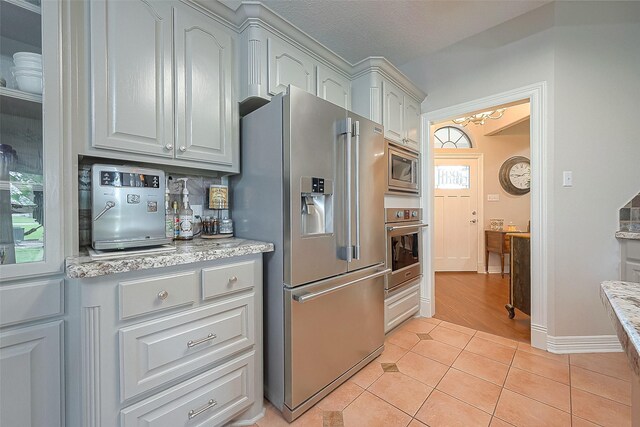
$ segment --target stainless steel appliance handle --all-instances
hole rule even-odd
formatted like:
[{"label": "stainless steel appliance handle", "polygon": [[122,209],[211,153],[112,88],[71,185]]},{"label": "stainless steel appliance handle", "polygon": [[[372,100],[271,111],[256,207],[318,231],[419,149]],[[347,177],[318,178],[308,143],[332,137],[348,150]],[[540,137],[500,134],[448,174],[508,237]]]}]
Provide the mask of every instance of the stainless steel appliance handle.
[{"label": "stainless steel appliance handle", "polygon": [[94,221],[96,221],[103,216],[106,212],[114,207],[115,207],[116,203],[112,201],[107,201],[104,208],[93,220]]},{"label": "stainless steel appliance handle", "polygon": [[303,303],[330,293],[337,291],[365,280],[368,280],[383,276],[391,273],[391,269],[385,269],[375,273],[328,289],[323,290],[318,292],[301,295],[294,295],[293,299],[299,303]]},{"label": "stainless steel appliance handle", "polygon": [[346,233],[347,237],[345,251],[345,260],[348,262],[352,262],[353,258],[352,241],[351,235],[352,231],[351,224],[351,152],[352,126],[352,122],[351,118],[347,118],[345,124],[345,132],[342,133],[346,135],[345,142],[345,161],[346,165],[345,190],[346,218]]},{"label": "stainless steel appliance handle", "polygon": [[359,178],[360,164],[359,154],[360,142],[359,121],[355,121],[354,125],[355,147],[355,181],[354,179],[355,187],[355,205],[356,227],[355,236],[356,240],[354,250],[353,258],[359,261],[360,257],[360,217],[360,182]]},{"label": "stainless steel appliance handle", "polygon": [[426,227],[429,225],[427,224],[415,224],[413,225],[391,226],[387,227],[387,231],[391,231],[404,229],[415,228],[421,228]]}]

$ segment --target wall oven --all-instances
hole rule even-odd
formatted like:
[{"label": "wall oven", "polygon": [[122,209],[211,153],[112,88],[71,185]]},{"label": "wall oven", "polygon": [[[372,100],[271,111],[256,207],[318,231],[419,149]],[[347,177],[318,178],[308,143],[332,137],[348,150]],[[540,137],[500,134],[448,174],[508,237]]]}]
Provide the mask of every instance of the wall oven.
[{"label": "wall oven", "polygon": [[423,255],[422,238],[422,228],[428,226],[422,222],[422,208],[416,208],[405,209],[399,208],[385,208],[386,216],[387,244],[387,266],[391,271],[387,278],[386,289],[387,295],[394,293],[407,285],[415,283],[422,275],[421,259]]},{"label": "wall oven", "polygon": [[408,150],[403,147],[399,147],[387,141],[388,182],[388,192],[395,193],[409,193],[418,194],[420,190],[419,182],[420,180],[420,164],[419,153]]}]

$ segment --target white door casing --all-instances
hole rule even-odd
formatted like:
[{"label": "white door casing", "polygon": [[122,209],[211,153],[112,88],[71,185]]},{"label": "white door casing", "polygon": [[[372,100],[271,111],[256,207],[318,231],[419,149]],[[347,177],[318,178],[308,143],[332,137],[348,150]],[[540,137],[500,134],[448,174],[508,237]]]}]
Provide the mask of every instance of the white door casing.
[{"label": "white door casing", "polygon": [[[434,169],[433,162],[433,141],[429,131],[432,124],[467,114],[471,111],[485,111],[493,107],[527,99],[531,107],[530,128],[531,164],[532,172],[531,193],[531,345],[537,348],[547,349],[548,306],[552,306],[554,302],[552,293],[548,298],[548,284],[554,281],[548,269],[553,258],[554,248],[548,243],[552,240],[549,214],[552,201],[551,192],[551,178],[548,172],[552,159],[553,140],[551,135],[547,133],[547,83],[544,81],[472,101],[462,103],[423,114],[422,119],[423,163],[422,200],[427,202],[425,206],[425,217],[429,224],[433,224],[433,199],[434,195],[433,180]],[[421,294],[421,315],[432,316],[435,312],[434,260],[431,256],[425,256],[423,260],[424,279]],[[428,226],[423,233],[423,247],[430,249],[426,252],[433,254],[434,231]]]},{"label": "white door casing", "polygon": [[[439,156],[435,158],[435,174],[439,170],[438,167],[457,166],[468,169],[468,188],[434,188],[434,220],[433,225],[435,238],[434,245],[434,271],[477,271],[479,249],[480,231],[482,227],[481,216],[481,205],[478,201],[482,199],[482,194],[479,190],[481,173],[482,155],[471,157],[447,158]],[[465,183],[460,186],[465,187]]]}]

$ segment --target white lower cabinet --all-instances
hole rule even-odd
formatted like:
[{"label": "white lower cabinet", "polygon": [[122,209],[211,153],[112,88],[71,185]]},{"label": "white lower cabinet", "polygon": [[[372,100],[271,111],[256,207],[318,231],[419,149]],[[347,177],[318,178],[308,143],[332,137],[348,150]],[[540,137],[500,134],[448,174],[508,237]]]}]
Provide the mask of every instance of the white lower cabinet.
[{"label": "white lower cabinet", "polygon": [[121,410],[121,427],[180,427],[211,426],[220,425],[238,412],[249,407],[254,401],[254,388],[255,352],[249,352],[222,365],[206,372],[141,402]]},{"label": "white lower cabinet", "polygon": [[63,425],[62,410],[61,406],[63,391],[61,373],[61,353],[62,321],[60,320],[34,326],[26,327],[0,333],[0,427],[54,427]]},{"label": "white lower cabinet", "polygon": [[129,426],[166,427],[220,426],[232,421],[252,425],[263,412],[262,340],[262,253],[226,259],[83,279],[66,280],[70,318],[67,339],[69,396],[80,396],[67,401],[68,427]]},{"label": "white lower cabinet", "polygon": [[640,282],[640,240],[626,239],[622,240],[621,239],[622,249],[621,279],[624,281],[635,282]]},{"label": "white lower cabinet", "polygon": [[407,319],[411,317],[419,311],[420,299],[420,284],[418,283],[398,292],[385,299],[385,310],[384,314],[385,322],[385,334]]}]

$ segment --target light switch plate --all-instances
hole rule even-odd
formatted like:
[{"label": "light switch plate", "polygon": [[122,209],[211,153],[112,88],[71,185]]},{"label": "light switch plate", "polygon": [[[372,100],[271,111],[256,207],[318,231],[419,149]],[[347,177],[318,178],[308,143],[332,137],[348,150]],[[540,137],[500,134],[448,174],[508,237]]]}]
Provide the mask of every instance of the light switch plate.
[{"label": "light switch plate", "polygon": [[488,194],[487,197],[487,201],[499,201],[500,199],[500,195],[498,194]]},{"label": "light switch plate", "polygon": [[573,185],[572,171],[563,171],[563,187],[572,187]]}]

